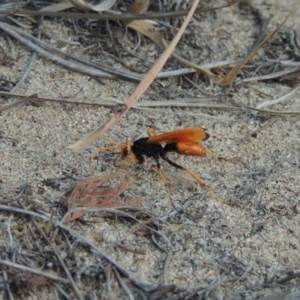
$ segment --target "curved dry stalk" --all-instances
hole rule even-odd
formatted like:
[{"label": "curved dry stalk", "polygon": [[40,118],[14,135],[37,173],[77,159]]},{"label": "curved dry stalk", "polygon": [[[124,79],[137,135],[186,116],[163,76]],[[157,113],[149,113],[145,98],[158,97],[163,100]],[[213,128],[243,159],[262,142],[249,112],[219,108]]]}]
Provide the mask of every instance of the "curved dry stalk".
[{"label": "curved dry stalk", "polygon": [[[73,61],[68,60],[58,56],[38,45],[37,43],[42,44],[48,44],[41,41],[24,32],[21,31],[5,23],[0,22],[0,29],[4,31],[18,40],[26,46],[39,54],[47,59],[51,60],[73,70],[80,72],[84,71],[85,72],[92,76],[99,76],[105,78],[114,78],[114,75],[109,74],[99,70],[95,67],[86,66],[84,63]],[[48,45],[51,49],[55,48],[57,52],[62,51],[50,45]],[[33,39],[36,43],[32,41]]]},{"label": "curved dry stalk", "polygon": [[236,83],[236,85],[238,85],[242,83],[257,81],[269,80],[285,76],[286,75],[299,71],[300,67],[300,64],[299,66],[291,69],[285,70],[283,70],[269,74],[265,75],[258,76],[254,77],[246,78]]},{"label": "curved dry stalk", "polygon": [[114,266],[112,269],[112,270],[114,273],[119,284],[127,295],[130,300],[135,300],[135,298],[133,294],[129,288],[121,277],[118,271]]},{"label": "curved dry stalk", "polygon": [[300,88],[300,84],[299,84],[289,92],[286,94],[276,99],[271,100],[267,101],[265,101],[257,106],[256,108],[260,109],[261,108],[269,106],[280,103],[281,102],[285,100],[291,96]]},{"label": "curved dry stalk", "polygon": [[[141,102],[136,103],[132,108],[141,109],[148,109],[148,107],[189,107],[221,109],[244,110],[256,111],[262,113],[272,115],[282,116],[291,115],[299,115],[300,111],[280,111],[261,109],[256,107],[244,105],[232,104],[233,105],[207,102],[202,102],[207,98],[199,99],[191,99],[185,102],[182,102],[182,99],[178,100],[153,101]],[[71,104],[91,105],[93,106],[108,107],[110,108],[115,106],[119,101],[115,99],[106,99],[106,102],[99,103],[74,100],[70,100],[58,98],[51,98],[37,97],[36,100],[37,100],[66,103]],[[19,94],[11,94],[7,92],[0,91],[0,95],[6,96],[10,96],[18,98],[26,97]],[[202,114],[194,113],[184,114],[182,115],[205,116]],[[182,114],[177,112],[172,114]],[[209,115],[209,118],[213,118],[213,116]],[[154,110],[157,112],[161,112],[162,111]],[[196,103],[197,100],[201,103]],[[211,100],[215,99],[214,96]]]},{"label": "curved dry stalk", "polygon": [[33,52],[31,55],[28,65],[24,73],[21,78],[20,78],[18,82],[10,91],[12,93],[14,93],[24,82],[28,76],[29,72],[30,72],[35,61],[36,56],[36,52]]},{"label": "curved dry stalk", "polygon": [[165,63],[170,56],[185,30],[197,7],[200,0],[195,0],[187,16],[178,32],[174,38],[166,49],[157,61],[137,87],[131,96],[126,101],[127,108],[125,111],[116,113],[112,118],[103,125],[72,145],[67,147],[76,153],[82,152],[85,149],[99,138],[115,124],[121,119],[123,115],[127,113],[130,109],[138,100],[147,89],[156,77],[159,72],[162,68]]},{"label": "curved dry stalk", "polygon": [[225,85],[229,85],[233,84],[233,82],[237,75],[245,64],[253,57],[254,57],[259,50],[265,45],[269,39],[273,37],[286,22],[294,11],[294,9],[292,9],[287,16],[279,26],[265,37],[246,57],[236,66],[229,72],[221,83]]},{"label": "curved dry stalk", "polygon": [[[136,103],[132,108],[141,109],[150,109],[147,107],[189,107],[221,109],[244,110],[256,111],[262,113],[270,115],[284,116],[289,115],[300,115],[300,111],[280,111],[261,109],[256,107],[244,105],[232,104],[233,105],[207,102],[203,102],[204,98],[200,99],[200,103],[196,103],[197,99],[191,99],[188,101],[183,103],[182,100],[183,99],[177,100],[153,101],[141,102]],[[37,97],[36,100],[37,100],[66,103],[71,104],[91,105],[93,106],[108,107],[110,108],[121,102],[115,99],[106,99],[105,102],[100,103],[90,102],[75,100],[70,100],[58,98],[51,98]],[[13,94],[6,92],[0,91],[0,95],[6,96],[10,96],[18,98],[26,97],[19,94]],[[204,116],[203,114],[193,113],[188,114],[184,113],[183,115]],[[183,114],[177,112],[172,114]],[[213,116],[209,115],[209,118],[214,118]],[[162,112],[158,110],[154,110],[157,112]]]},{"label": "curved dry stalk", "polygon": [[163,285],[167,286],[168,284],[168,270],[170,263],[172,255],[172,251],[169,251],[166,256],[163,269]]},{"label": "curved dry stalk", "polygon": [[0,259],[0,265],[12,268],[25,272],[27,272],[44,277],[49,279],[52,280],[63,283],[64,284],[68,284],[69,282],[70,281],[66,279],[47,272],[32,268],[22,265],[18,264],[8,261]]}]

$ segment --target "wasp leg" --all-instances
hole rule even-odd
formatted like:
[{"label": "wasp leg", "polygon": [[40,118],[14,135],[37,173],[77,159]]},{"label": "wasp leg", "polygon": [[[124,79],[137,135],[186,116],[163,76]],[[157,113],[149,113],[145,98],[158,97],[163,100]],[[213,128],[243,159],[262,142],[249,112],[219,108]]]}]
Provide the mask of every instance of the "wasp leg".
[{"label": "wasp leg", "polygon": [[[237,203],[231,201],[227,201],[216,195],[211,189],[207,187],[204,181],[202,180],[190,170],[184,167],[183,166],[183,170],[184,170],[188,173],[196,180],[200,183],[202,187],[216,200],[220,202],[231,206],[235,206],[239,207],[240,205]],[[201,184],[202,181],[203,184]]]},{"label": "wasp leg", "polygon": [[120,150],[121,151],[124,147],[124,145],[112,145],[114,146],[109,146],[101,148],[99,148],[95,151],[94,151],[90,157],[90,161],[91,161],[101,153],[109,150],[116,149]]},{"label": "wasp leg", "polygon": [[227,158],[220,155],[215,154],[214,152],[209,149],[205,147],[204,147],[207,153],[214,157],[215,158],[222,160],[231,161],[233,160],[231,158]]},{"label": "wasp leg", "polygon": [[165,187],[169,194],[171,194],[170,190],[169,185],[160,167],[160,166],[155,167],[157,168],[157,172],[158,172],[162,181],[165,186]]},{"label": "wasp leg", "polygon": [[205,182],[201,179],[189,169],[185,167],[182,167],[180,168],[186,172],[198,182],[202,187],[203,188],[216,200],[220,202],[225,203],[231,205],[231,202],[228,202],[224,200],[215,194],[211,189],[206,186]]},{"label": "wasp leg", "polygon": [[130,162],[132,161],[137,164],[141,164],[141,162],[133,153],[132,155],[125,157],[124,156],[125,161]]},{"label": "wasp leg", "polygon": [[157,166],[157,171],[160,176],[161,179],[169,195],[170,199],[171,202],[173,207],[175,207],[175,204],[172,198],[172,197],[169,185],[160,167],[161,166]]},{"label": "wasp leg", "polygon": [[169,194],[171,203],[172,203],[173,207],[175,207],[175,204],[171,196],[171,193],[169,185],[164,175],[162,170],[161,169],[160,163],[159,161],[159,157],[154,157],[155,160],[157,164],[156,167],[158,173],[168,193]]},{"label": "wasp leg", "polygon": [[169,163],[171,165],[178,169],[180,169],[186,172],[198,182],[202,187],[206,186],[205,182],[201,179],[189,169],[185,167],[179,165],[170,160],[166,155],[161,155],[162,159],[163,159]]},{"label": "wasp leg", "polygon": [[210,189],[206,186],[205,182],[201,179],[194,173],[189,169],[185,167],[179,165],[170,160],[166,155],[161,155],[161,158],[168,162],[168,163],[176,168],[180,169],[186,172],[198,182],[213,198],[220,202],[230,205],[236,205],[238,204],[229,201],[229,203],[218,196]]},{"label": "wasp leg", "polygon": [[203,187],[207,186],[206,185],[205,182],[201,179],[189,169],[185,167],[181,167],[181,169],[188,173],[191,177],[192,177]]}]

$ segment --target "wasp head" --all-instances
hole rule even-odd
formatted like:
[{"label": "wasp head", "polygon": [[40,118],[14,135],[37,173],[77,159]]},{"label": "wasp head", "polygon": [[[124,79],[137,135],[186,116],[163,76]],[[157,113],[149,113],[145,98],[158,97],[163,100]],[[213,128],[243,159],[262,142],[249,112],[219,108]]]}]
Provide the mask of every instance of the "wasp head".
[{"label": "wasp head", "polygon": [[124,144],[123,146],[122,144],[121,151],[122,158],[126,159],[125,158],[132,153],[131,147],[132,147],[130,143],[128,142]]}]

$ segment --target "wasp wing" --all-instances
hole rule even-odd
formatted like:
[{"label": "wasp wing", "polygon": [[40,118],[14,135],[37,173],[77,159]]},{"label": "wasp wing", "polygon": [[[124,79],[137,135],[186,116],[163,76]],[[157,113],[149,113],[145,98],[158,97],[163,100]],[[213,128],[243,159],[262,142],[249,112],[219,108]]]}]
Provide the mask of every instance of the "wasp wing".
[{"label": "wasp wing", "polygon": [[156,135],[149,137],[148,142],[149,143],[153,144],[158,143],[164,143],[168,144],[181,142],[182,143],[194,143],[199,142],[203,140],[206,140],[209,136],[205,131],[203,128],[197,127],[193,127],[195,128],[187,128],[165,133],[158,135]]}]

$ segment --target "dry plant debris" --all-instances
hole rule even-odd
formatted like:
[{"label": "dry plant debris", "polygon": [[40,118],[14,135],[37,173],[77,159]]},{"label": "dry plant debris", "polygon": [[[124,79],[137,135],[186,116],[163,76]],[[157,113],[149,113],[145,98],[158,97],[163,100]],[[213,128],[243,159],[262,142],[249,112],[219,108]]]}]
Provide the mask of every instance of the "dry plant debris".
[{"label": "dry plant debris", "polygon": [[[88,207],[93,208],[128,208],[140,205],[144,200],[142,196],[133,198],[127,197],[120,197],[124,192],[131,188],[133,184],[133,179],[130,177],[126,179],[124,175],[114,174],[108,174],[101,176],[90,176],[82,180],[77,184],[72,192],[65,202],[68,210],[64,216],[61,222],[69,222],[77,219],[83,216],[86,212],[84,209]],[[55,241],[58,233],[58,229],[56,229],[51,238],[52,242]],[[115,184],[114,187],[110,185]]]},{"label": "dry plant debris", "polygon": [[[128,198],[119,196],[125,192],[125,191],[131,188],[133,184],[133,179],[130,177],[125,179],[124,175],[114,174],[109,174],[101,176],[90,176],[80,181],[76,186],[66,201],[66,205],[69,210],[64,218],[64,222],[68,222],[80,218],[86,211],[77,210],[74,212],[69,212],[75,208],[84,207],[98,207],[102,208],[125,207],[134,207],[140,205],[144,201],[143,197]],[[112,188],[109,183],[116,180],[120,182],[114,186]]]},{"label": "dry plant debris", "polygon": [[[265,0],[221,1],[201,1],[172,54],[161,71],[148,77],[150,86],[139,102],[136,97],[128,107],[123,101],[144,77],[179,30],[190,9],[189,1],[132,1],[106,1],[40,2],[14,2],[5,0],[0,5],[0,50],[0,102],[0,145],[1,167],[0,178],[1,258],[1,297],[10,299],[27,298],[106,299],[295,299],[299,298],[299,117],[299,20],[299,6]],[[121,209],[119,205],[134,205],[142,200],[133,198],[127,202],[119,193],[131,185],[130,180],[116,176],[117,184],[103,187],[100,177],[92,176],[83,180],[66,201],[69,210],[64,219],[55,209],[75,179],[96,173],[111,174],[113,167],[109,155],[97,166],[89,165],[85,157],[66,155],[66,147],[108,119],[110,107],[114,116],[126,113],[132,104],[133,109],[122,120],[122,126],[116,126],[109,132],[115,140],[133,139],[150,127],[165,131],[187,126],[205,126],[212,134],[212,147],[231,157],[236,156],[237,165],[214,164],[207,159],[204,166],[194,165],[225,199],[238,201],[244,206],[230,208],[211,203],[205,196],[194,189],[179,188],[179,206],[174,210],[164,203],[165,195],[160,193],[151,179],[151,173],[143,177],[136,172],[135,181],[138,190],[148,198],[140,207]],[[78,222],[66,222],[82,216],[85,212],[102,217],[88,226]],[[58,227],[55,243],[51,243],[49,235]],[[46,184],[45,178],[56,178],[55,184]],[[11,97],[21,100],[11,103]],[[36,94],[36,102],[29,99]],[[232,85],[223,87],[220,82]]]}]

